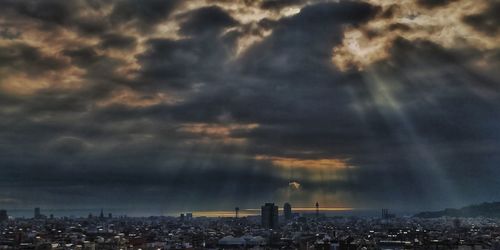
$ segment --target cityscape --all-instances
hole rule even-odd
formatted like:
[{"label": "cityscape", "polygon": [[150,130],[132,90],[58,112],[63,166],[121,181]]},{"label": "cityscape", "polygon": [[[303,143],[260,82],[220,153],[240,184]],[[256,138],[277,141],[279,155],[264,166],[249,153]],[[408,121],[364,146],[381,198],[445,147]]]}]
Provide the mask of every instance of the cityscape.
[{"label": "cityscape", "polygon": [[86,250],[105,249],[149,249],[153,250],[168,249],[305,249],[335,250],[368,249],[458,249],[462,250],[491,249],[500,249],[500,218],[474,217],[455,217],[445,216],[433,218],[422,218],[418,216],[397,216],[386,209],[381,209],[380,215],[371,217],[343,216],[327,216],[317,202],[314,208],[302,213],[296,212],[290,203],[285,203],[281,210],[275,203],[266,203],[261,207],[259,215],[239,216],[240,208],[236,207],[231,217],[221,217],[193,216],[193,213],[182,213],[177,216],[158,216],[138,217],[116,216],[101,209],[99,214],[90,214],[86,217],[44,215],[40,207],[34,208],[33,217],[12,218],[5,210],[0,210],[0,249],[82,249]]},{"label": "cityscape", "polygon": [[184,249],[331,250],[500,250],[500,0],[0,0],[0,250],[179,250]]}]

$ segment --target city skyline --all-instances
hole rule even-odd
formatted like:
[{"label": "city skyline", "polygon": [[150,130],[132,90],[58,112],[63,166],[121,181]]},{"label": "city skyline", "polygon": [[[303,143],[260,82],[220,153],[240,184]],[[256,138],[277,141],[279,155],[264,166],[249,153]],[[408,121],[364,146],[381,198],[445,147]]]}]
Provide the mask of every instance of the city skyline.
[{"label": "city skyline", "polygon": [[0,2],[0,209],[63,209],[114,208],[145,213],[171,213],[179,211],[214,211],[255,208],[270,201],[282,207],[286,201],[296,207],[314,207],[317,201],[322,207],[403,211],[437,210],[500,200],[500,167],[500,2],[488,0],[367,0],[363,1],[297,0],[187,0],[73,0],[5,0]]},{"label": "city skyline", "polygon": [[[11,209],[7,211],[12,218],[26,218],[45,219],[53,216],[57,218],[64,217],[86,218],[90,215],[97,217],[101,215],[108,216],[114,214],[119,217],[122,216],[139,217],[162,216],[177,217],[182,214],[190,214],[195,217],[231,218],[253,216],[259,216],[261,213],[261,208],[238,208],[238,217],[235,210],[210,210],[188,209],[175,211],[155,210],[145,211],[141,209],[135,210],[128,210],[121,208],[88,208],[66,209],[51,208],[35,207],[34,209],[26,208],[21,208]],[[366,209],[343,207],[320,207],[321,214],[328,214],[334,216],[343,216],[347,215],[364,216],[372,216],[379,213],[379,209]],[[286,202],[283,206],[277,205],[280,216],[287,218],[285,204],[289,205],[290,217],[292,212],[296,213],[311,214],[316,214],[316,207],[291,207],[290,203]],[[403,211],[407,214],[411,213],[407,211]]]}]

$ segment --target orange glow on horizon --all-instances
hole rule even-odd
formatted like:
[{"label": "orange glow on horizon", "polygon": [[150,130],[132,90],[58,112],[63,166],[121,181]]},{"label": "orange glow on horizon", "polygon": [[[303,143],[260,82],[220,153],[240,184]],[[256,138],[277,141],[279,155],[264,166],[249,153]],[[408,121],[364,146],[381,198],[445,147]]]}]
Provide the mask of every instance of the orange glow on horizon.
[{"label": "orange glow on horizon", "polygon": [[327,158],[315,159],[307,159],[293,158],[279,157],[260,155],[256,156],[256,160],[266,160],[271,161],[274,165],[285,168],[297,168],[316,169],[320,170],[321,169],[344,169],[352,166],[348,166],[348,159]]},{"label": "orange glow on horizon", "polygon": [[[229,210],[214,210],[212,211],[196,211],[192,212],[194,217],[235,217],[235,211]],[[260,215],[261,209],[257,208],[250,208],[248,209],[239,209],[239,216],[241,217],[252,216],[256,216]],[[351,211],[356,210],[356,208],[348,207],[327,207],[321,208],[320,206],[319,211],[322,212],[336,212]],[[291,207],[293,212],[315,212],[317,208],[313,207],[299,207],[295,208]],[[283,208],[279,208],[279,211],[283,211]]]}]

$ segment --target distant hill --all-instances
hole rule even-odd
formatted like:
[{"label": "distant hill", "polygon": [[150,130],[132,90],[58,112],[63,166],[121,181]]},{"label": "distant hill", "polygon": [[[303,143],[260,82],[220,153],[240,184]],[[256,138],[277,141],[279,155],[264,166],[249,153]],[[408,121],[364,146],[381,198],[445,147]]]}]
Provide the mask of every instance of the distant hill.
[{"label": "distant hill", "polygon": [[459,209],[449,208],[439,211],[422,212],[415,215],[413,217],[426,218],[436,218],[445,216],[452,217],[483,217],[496,218],[500,218],[500,202],[493,202],[489,203],[488,202],[480,204],[467,206]]}]

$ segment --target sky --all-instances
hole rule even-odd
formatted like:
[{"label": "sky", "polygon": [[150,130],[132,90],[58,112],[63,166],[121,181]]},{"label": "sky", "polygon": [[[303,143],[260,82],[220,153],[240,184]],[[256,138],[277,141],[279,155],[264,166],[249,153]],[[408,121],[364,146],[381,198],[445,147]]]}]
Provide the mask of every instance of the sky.
[{"label": "sky", "polygon": [[323,207],[418,209],[438,209],[500,199],[500,15],[500,2],[495,0],[370,0],[363,1],[289,0],[0,0],[0,207],[9,209],[34,207],[70,209],[96,207],[162,211],[256,208],[265,202],[289,203],[299,207],[313,207],[317,200]]}]

